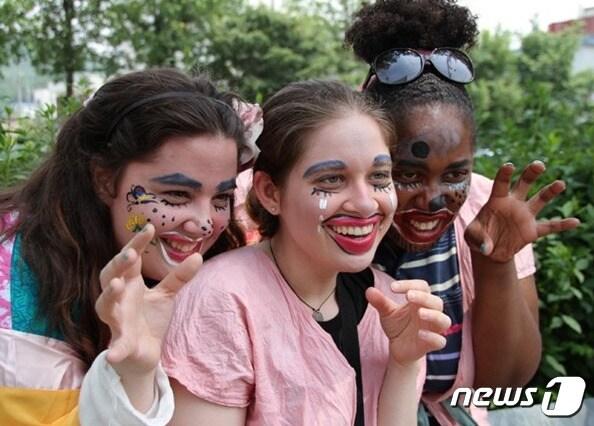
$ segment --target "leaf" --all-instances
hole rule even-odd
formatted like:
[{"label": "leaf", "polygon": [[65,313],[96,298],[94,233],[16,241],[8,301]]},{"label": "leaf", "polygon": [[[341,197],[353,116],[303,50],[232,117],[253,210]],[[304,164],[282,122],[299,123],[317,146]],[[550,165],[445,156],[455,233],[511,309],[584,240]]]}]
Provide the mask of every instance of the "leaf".
[{"label": "leaf", "polygon": [[567,375],[567,372],[564,366],[557,361],[552,355],[545,355],[545,361],[556,371],[563,375]]},{"label": "leaf", "polygon": [[580,334],[582,334],[582,329],[580,325],[574,318],[567,315],[561,315],[561,317],[566,325],[567,325],[575,331]]}]

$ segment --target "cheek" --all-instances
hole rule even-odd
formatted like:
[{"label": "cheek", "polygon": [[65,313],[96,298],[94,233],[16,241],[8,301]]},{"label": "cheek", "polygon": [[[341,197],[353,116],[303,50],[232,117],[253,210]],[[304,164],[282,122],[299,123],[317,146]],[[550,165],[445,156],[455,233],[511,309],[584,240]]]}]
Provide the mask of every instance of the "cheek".
[{"label": "cheek", "polygon": [[228,226],[231,219],[230,214],[230,209],[224,209],[226,210],[214,211],[211,212],[211,218],[206,220],[212,225],[213,233],[213,239],[212,237],[213,242],[223,233]]},{"label": "cheek", "polygon": [[448,207],[452,212],[457,212],[465,202],[468,195],[469,187],[469,181],[464,182],[459,184],[454,185],[450,185],[447,192],[448,200]]},{"label": "cheek", "polygon": [[150,223],[154,225],[157,231],[176,227],[178,224],[178,218],[183,215],[183,207],[176,207],[164,205],[163,203],[153,203],[149,204],[134,205],[130,207],[130,216],[142,216],[145,223]]}]

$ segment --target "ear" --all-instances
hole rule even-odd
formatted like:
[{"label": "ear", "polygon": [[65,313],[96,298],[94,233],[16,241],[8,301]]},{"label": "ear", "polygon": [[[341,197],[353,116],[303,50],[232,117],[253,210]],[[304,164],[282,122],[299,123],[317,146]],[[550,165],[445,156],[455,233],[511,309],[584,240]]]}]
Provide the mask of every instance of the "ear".
[{"label": "ear", "polygon": [[112,186],[113,186],[113,172],[105,168],[99,166],[94,163],[91,167],[91,171],[95,190],[99,199],[109,207],[112,205],[114,198]]},{"label": "ear", "polygon": [[280,190],[274,183],[269,175],[262,171],[255,171],[253,178],[253,189],[261,205],[272,215],[278,215],[280,212]]}]

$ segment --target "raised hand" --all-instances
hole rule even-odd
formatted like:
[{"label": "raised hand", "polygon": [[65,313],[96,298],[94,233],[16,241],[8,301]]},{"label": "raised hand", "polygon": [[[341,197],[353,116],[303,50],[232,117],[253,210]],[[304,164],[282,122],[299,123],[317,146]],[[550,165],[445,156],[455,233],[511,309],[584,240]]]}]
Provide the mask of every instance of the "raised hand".
[{"label": "raised hand", "polygon": [[408,364],[417,360],[427,353],[444,347],[447,342],[443,334],[451,324],[450,318],[442,312],[443,308],[443,301],[437,296],[431,294],[429,286],[424,280],[405,280],[403,281],[395,281],[390,285],[393,292],[405,295],[407,301],[403,304],[398,304],[374,287],[368,288],[366,292],[367,301],[379,312],[381,325],[390,342],[390,353],[394,361],[402,365]]},{"label": "raised hand", "polygon": [[142,374],[154,370],[158,363],[161,352],[161,345],[170,321],[177,292],[195,275],[202,263],[202,257],[198,254],[194,254],[186,259],[173,270],[153,289],[147,289],[141,274],[142,262],[140,255],[153,238],[155,230],[153,226],[149,224],[130,241],[101,271],[100,280],[103,291],[96,303],[96,310],[100,319],[109,326],[112,334],[111,342],[107,355],[107,359],[121,376],[125,374]]},{"label": "raised hand", "polygon": [[580,222],[577,218],[558,219],[537,221],[536,217],[542,209],[565,189],[564,181],[557,180],[545,186],[536,194],[527,200],[527,195],[530,189],[539,176],[545,171],[545,165],[539,161],[534,161],[525,168],[519,180],[510,192],[511,178],[515,167],[510,163],[502,165],[496,176],[490,197],[475,219],[468,227],[465,233],[465,237],[471,248],[497,262],[508,262],[523,247],[541,237],[550,234],[572,229],[578,226]]}]

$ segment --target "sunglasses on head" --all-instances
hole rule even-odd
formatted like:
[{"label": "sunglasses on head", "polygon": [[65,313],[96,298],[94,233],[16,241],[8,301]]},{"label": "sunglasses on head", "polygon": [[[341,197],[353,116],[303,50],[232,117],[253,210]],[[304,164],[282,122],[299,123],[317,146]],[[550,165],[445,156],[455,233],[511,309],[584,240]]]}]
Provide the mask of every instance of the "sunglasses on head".
[{"label": "sunglasses on head", "polygon": [[404,48],[394,48],[379,54],[372,63],[368,74],[362,88],[367,87],[373,75],[382,83],[390,85],[399,85],[411,82],[420,76],[425,68],[429,64],[442,76],[451,81],[464,84],[472,82],[474,75],[472,60],[462,51],[454,48],[437,48],[433,50],[428,50]]}]

